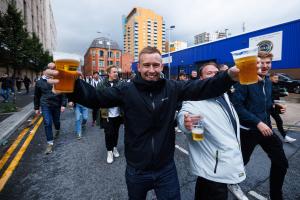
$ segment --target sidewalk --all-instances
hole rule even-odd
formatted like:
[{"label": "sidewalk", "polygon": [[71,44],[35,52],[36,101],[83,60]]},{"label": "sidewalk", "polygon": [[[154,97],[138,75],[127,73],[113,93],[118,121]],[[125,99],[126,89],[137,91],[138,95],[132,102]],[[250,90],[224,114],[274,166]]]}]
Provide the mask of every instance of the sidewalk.
[{"label": "sidewalk", "polygon": [[[34,111],[33,106],[33,92],[34,88],[30,88],[30,90],[29,94],[26,94],[26,90],[21,90],[21,93],[16,93],[16,106],[18,110],[17,112],[9,113],[0,113],[0,144],[4,143],[9,136],[25,121],[26,121],[33,112]],[[11,102],[11,97],[10,100]]]}]

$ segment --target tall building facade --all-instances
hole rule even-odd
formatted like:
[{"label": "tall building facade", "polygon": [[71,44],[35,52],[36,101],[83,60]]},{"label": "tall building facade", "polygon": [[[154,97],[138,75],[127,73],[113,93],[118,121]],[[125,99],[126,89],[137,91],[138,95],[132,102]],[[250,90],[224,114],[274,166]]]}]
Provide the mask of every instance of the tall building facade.
[{"label": "tall building facade", "polygon": [[108,68],[107,67],[112,65],[117,66],[121,71],[121,64],[122,66],[121,60],[122,54],[121,50],[116,42],[109,39],[105,37],[101,37],[93,40],[92,44],[90,46],[84,56],[84,61],[83,72],[85,76],[89,76],[93,74],[93,72],[99,72],[102,74],[106,72],[104,71]]},{"label": "tall building facade", "polygon": [[50,0],[0,0],[0,12],[6,12],[9,3],[13,3],[14,2],[17,8],[21,12],[26,25],[26,30],[30,33],[35,33],[38,37],[43,45],[43,48],[51,53],[55,50],[57,41],[57,36],[56,27],[54,19]]},{"label": "tall building facade", "polygon": [[199,44],[207,42],[211,41],[210,40],[210,33],[206,32],[204,32],[199,34],[195,36],[194,37],[194,44]]},{"label": "tall building facade", "polygon": [[225,31],[216,31],[212,33],[204,32],[195,36],[194,37],[194,44],[199,44],[208,42],[217,40],[218,39],[222,38],[226,38],[228,34],[229,35],[231,34],[229,33],[230,34],[227,33],[228,29],[223,30]]},{"label": "tall building facade", "polygon": [[175,40],[177,41],[170,42],[170,52],[179,50],[187,48],[187,42],[181,41]]},{"label": "tall building facade", "polygon": [[134,60],[138,60],[138,54],[144,47],[149,46],[157,47],[161,52],[165,52],[165,45],[166,39],[165,41],[166,35],[165,24],[163,20],[163,17],[155,13],[151,10],[137,7],[132,10],[127,16],[123,16],[123,25],[124,47],[124,52],[133,55]]}]

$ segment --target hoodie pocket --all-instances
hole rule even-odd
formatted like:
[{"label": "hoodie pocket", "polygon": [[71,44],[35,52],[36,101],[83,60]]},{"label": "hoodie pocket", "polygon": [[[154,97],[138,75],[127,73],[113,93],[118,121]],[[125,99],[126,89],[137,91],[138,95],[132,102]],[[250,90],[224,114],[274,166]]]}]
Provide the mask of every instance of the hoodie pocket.
[{"label": "hoodie pocket", "polygon": [[216,150],[215,159],[215,164],[214,171],[215,175],[217,171],[217,168],[219,160],[219,152],[220,151]]}]

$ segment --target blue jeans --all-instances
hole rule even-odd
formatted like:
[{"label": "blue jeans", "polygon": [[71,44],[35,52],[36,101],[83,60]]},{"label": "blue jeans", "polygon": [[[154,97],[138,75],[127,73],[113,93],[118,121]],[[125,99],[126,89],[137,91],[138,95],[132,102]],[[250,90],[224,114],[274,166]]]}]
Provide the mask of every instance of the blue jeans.
[{"label": "blue jeans", "polygon": [[127,187],[128,191],[129,200],[141,200],[146,199],[147,192],[152,189],[154,189],[158,200],[181,200],[180,193],[180,189],[176,167],[174,161],[169,163],[169,164],[162,168],[157,170],[139,170],[127,165],[125,174]]},{"label": "blue jeans", "polygon": [[53,140],[52,124],[52,120],[54,124],[56,130],[60,130],[60,107],[54,107],[42,106],[41,109],[44,120],[44,124],[47,141],[48,142],[54,141]]},{"label": "blue jeans", "polygon": [[76,134],[80,135],[82,132],[81,127],[82,129],[82,125],[86,124],[88,117],[88,109],[85,107],[81,105],[76,103],[75,110],[75,114],[76,120],[75,125],[76,131],[75,129],[76,133]]},{"label": "blue jeans", "polygon": [[1,89],[1,96],[3,97],[4,101],[7,101],[9,97],[9,89]]}]

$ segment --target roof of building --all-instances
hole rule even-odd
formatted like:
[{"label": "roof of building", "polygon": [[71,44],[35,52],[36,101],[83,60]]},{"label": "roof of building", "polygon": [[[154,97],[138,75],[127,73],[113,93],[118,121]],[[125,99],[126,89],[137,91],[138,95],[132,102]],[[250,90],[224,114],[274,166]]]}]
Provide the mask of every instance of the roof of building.
[{"label": "roof of building", "polygon": [[112,50],[121,50],[119,46],[116,42],[105,37],[100,37],[95,39],[94,39],[89,48],[101,48],[108,49],[110,48]]}]

